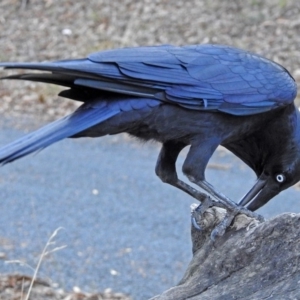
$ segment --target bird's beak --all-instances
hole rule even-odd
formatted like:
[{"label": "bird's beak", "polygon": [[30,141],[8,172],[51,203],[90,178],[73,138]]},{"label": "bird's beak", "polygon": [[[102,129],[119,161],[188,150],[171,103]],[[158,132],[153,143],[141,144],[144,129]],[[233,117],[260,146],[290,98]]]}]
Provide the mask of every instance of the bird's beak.
[{"label": "bird's beak", "polygon": [[249,191],[244,197],[240,200],[239,205],[244,206],[250,202],[264,187],[266,184],[266,179],[261,179],[259,178],[252,188]]},{"label": "bird's beak", "polygon": [[266,176],[262,175],[257,181],[247,194],[240,200],[239,205],[244,206],[248,204],[247,208],[252,211],[253,211],[259,208],[269,201],[272,198],[279,193],[279,190],[274,187],[270,182],[269,178]]}]

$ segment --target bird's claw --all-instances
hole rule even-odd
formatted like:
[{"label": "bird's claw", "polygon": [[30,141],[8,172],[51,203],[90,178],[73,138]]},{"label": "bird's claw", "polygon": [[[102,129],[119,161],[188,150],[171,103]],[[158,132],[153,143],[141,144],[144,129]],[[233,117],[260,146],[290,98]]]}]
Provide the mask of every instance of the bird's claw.
[{"label": "bird's claw", "polygon": [[200,218],[202,218],[204,213],[206,212],[208,208],[213,206],[215,201],[213,200],[208,196],[206,196],[204,200],[194,209],[192,209],[191,216],[191,222],[194,228],[200,231],[201,230],[202,230],[201,226],[199,224]]},{"label": "bird's claw", "polygon": [[244,207],[240,206],[236,204],[233,206],[228,207],[222,202],[214,200],[207,196],[205,200],[199,205],[194,209],[192,210],[191,217],[192,226],[196,229],[200,231],[204,229],[199,223],[202,223],[201,220],[204,216],[204,214],[208,208],[215,206],[216,207],[222,208],[226,210],[221,221],[215,226],[211,233],[210,237],[212,241],[215,241],[218,236],[223,236],[226,231],[232,224],[236,216],[240,214],[243,214],[252,219],[258,220],[259,222],[263,222],[264,220],[263,216],[253,212]]},{"label": "bird's claw", "polygon": [[230,213],[227,211],[225,216],[223,220],[213,229],[210,236],[212,241],[215,241],[217,237],[222,236],[223,236],[227,229],[228,228],[229,228],[233,221],[236,216],[236,214],[232,212]]},{"label": "bird's claw", "polygon": [[192,211],[191,216],[191,222],[194,228],[200,231],[202,230],[201,226],[199,225],[197,221],[195,216],[194,211]]}]

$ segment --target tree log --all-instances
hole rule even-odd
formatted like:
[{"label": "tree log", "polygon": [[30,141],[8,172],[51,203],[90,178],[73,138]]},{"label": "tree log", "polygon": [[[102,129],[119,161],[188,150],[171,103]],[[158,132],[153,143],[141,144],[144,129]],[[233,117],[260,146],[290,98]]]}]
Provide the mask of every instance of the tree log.
[{"label": "tree log", "polygon": [[224,210],[212,207],[205,213],[200,221],[201,231],[192,228],[191,232],[193,247],[193,257],[183,277],[177,285],[150,300],[179,300],[183,299],[196,300],[204,300],[255,299],[300,299],[300,214],[286,213],[261,223],[242,215],[238,215],[233,224],[222,237],[218,237],[214,242],[210,238],[210,234],[215,225],[224,217]]}]

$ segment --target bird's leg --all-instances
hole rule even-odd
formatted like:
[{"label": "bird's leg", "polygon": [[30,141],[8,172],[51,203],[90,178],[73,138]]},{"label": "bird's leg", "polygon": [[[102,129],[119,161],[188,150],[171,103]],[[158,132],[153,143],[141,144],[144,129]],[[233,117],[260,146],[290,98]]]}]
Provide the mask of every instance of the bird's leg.
[{"label": "bird's leg", "polygon": [[[200,187],[218,200],[214,204],[214,206],[225,208],[227,212],[226,216],[222,222],[213,230],[212,235],[213,240],[217,236],[224,234],[225,230],[229,227],[236,215],[241,213],[246,215],[249,217],[257,219],[261,221],[264,219],[257,214],[250,211],[247,208],[240,206],[221,193],[216,190],[212,185],[205,180],[205,176],[204,174],[208,161],[218,145],[218,144],[212,145],[214,144],[208,142],[206,143],[201,143],[201,147],[197,144],[192,145],[185,161],[183,165],[183,170],[184,174],[188,177],[190,181],[194,183]],[[203,213],[201,205],[197,211]]]},{"label": "bird's leg", "polygon": [[[211,185],[205,180],[204,171],[211,154],[208,154],[209,152],[204,151],[207,155],[206,160],[205,161],[205,156],[198,157],[196,146],[192,146],[185,161],[183,168],[183,172],[187,175],[191,182],[195,183],[217,199],[216,200],[211,198],[206,194],[201,192],[179,179],[178,178],[176,170],[176,161],[180,151],[187,145],[179,142],[168,142],[164,143],[159,155],[155,171],[162,181],[180,189],[201,202],[201,203],[194,213],[202,214],[210,207],[214,206],[226,209],[227,210],[227,214],[223,221],[214,229],[210,237],[214,239],[218,236],[222,235],[232,222],[234,218],[239,212],[253,218],[259,219],[259,216],[243,207],[239,206],[229,199],[220,193]],[[193,214],[192,215],[192,222],[196,228],[200,229]],[[203,172],[199,172],[202,166]],[[216,148],[211,148],[213,152]]]},{"label": "bird's leg", "polygon": [[[171,185],[185,192],[196,199],[201,202],[196,211],[193,211],[191,218],[192,223],[194,227],[200,230],[202,230],[197,223],[197,219],[199,219],[194,216],[199,216],[199,211],[201,216],[209,207],[215,206],[219,207],[223,205],[218,200],[214,200],[206,194],[199,191],[189,185],[178,178],[176,170],[176,161],[180,151],[187,145],[183,143],[177,143],[169,141],[163,144],[162,148],[159,155],[155,170],[157,175],[162,181]],[[212,233],[212,238],[215,238],[213,234]]]},{"label": "bird's leg", "polygon": [[170,141],[163,144],[163,145],[158,158],[155,170],[157,175],[162,181],[182,190],[202,203],[204,202],[206,203],[210,200],[210,206],[213,206],[217,201],[211,199],[205,194],[197,190],[191,186],[179,179],[178,178],[176,170],[176,161],[180,151],[187,145],[179,142],[175,143]]}]

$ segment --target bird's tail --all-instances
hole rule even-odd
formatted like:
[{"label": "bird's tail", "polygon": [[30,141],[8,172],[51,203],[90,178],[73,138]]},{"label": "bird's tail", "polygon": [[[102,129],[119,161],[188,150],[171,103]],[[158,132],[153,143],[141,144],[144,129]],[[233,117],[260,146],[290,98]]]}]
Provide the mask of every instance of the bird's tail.
[{"label": "bird's tail", "polygon": [[[74,137],[86,136],[86,130],[91,127],[100,124],[122,112],[127,112],[126,117],[116,123],[125,123],[132,124],[134,120],[141,117],[133,112],[139,110],[148,110],[155,106],[160,105],[160,101],[154,99],[153,93],[157,93],[156,89],[145,87],[137,89],[133,87],[129,90],[127,85],[123,83],[117,83],[107,77],[103,77],[102,72],[109,75],[110,69],[105,65],[98,64],[96,69],[94,63],[87,59],[74,60],[60,61],[48,63],[0,63],[0,68],[3,67],[7,69],[26,69],[44,71],[48,73],[40,73],[18,74],[0,78],[1,79],[17,79],[35,81],[48,83],[69,87],[58,95],[68,98],[85,102],[83,105],[72,114],[43,127],[27,135],[4,147],[0,148],[0,164],[6,164],[31,153],[42,149],[58,141],[68,137]],[[98,136],[108,134],[111,129],[104,126],[99,126],[92,136]],[[112,69],[117,72],[116,68]]]},{"label": "bird's tail", "polygon": [[51,123],[33,132],[28,134],[17,140],[1,148],[0,149],[0,164],[6,164],[31,153],[42,149],[56,142],[65,138],[70,137],[85,130],[86,129],[105,121],[119,113],[120,109],[117,101],[107,101],[99,100],[88,104],[84,104],[73,113],[65,117]]}]

